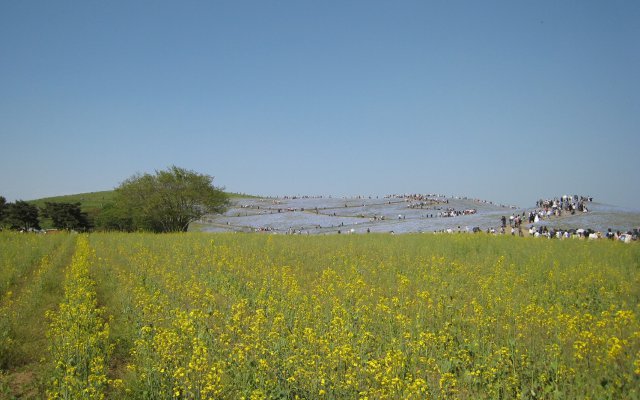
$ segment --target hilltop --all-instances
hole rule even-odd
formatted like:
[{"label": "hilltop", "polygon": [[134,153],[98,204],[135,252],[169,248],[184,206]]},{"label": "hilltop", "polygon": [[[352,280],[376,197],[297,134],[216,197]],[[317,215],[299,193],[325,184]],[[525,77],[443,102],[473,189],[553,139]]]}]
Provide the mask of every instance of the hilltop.
[{"label": "hilltop", "polygon": [[106,204],[114,200],[115,191],[111,190],[107,191],[103,191],[73,194],[49,197],[32,200],[28,201],[28,202],[37,206],[40,208],[44,207],[46,202],[53,202],[60,203],[58,202],[71,203],[80,203],[82,210],[90,214],[102,208]]},{"label": "hilltop", "polygon": [[[80,202],[82,210],[89,213],[93,210],[98,210],[113,200],[115,195],[115,190],[108,190],[106,191],[88,192],[86,193],[72,194],[48,197],[31,200],[27,202],[43,208],[46,202],[60,202],[73,203]],[[242,193],[225,192],[232,199],[257,199],[261,197]]]}]

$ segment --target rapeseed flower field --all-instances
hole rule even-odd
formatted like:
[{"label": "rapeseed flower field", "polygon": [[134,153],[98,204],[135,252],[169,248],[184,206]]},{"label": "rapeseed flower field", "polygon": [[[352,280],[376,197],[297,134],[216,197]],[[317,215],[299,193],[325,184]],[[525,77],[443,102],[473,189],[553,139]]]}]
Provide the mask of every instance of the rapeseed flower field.
[{"label": "rapeseed flower field", "polygon": [[[36,236],[4,233],[0,235],[0,368],[0,396],[67,399],[577,399],[640,399],[640,246],[604,241],[552,240],[460,234],[289,236],[229,234],[105,234]],[[27,374],[27,382],[16,382]]]}]

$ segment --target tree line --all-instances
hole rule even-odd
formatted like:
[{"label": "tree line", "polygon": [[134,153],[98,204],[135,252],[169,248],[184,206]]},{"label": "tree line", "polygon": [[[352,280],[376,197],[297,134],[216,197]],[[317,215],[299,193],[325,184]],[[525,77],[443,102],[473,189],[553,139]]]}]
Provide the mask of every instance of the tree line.
[{"label": "tree line", "polygon": [[225,212],[229,204],[229,199],[223,188],[214,186],[212,176],[173,166],[165,170],[157,171],[153,174],[136,174],[125,180],[115,189],[113,199],[91,215],[81,209],[81,203],[46,202],[43,208],[25,201],[19,200],[9,204],[4,197],[0,196],[0,228],[27,231],[40,230],[42,223],[42,217],[50,219],[54,228],[73,231],[105,230],[167,232],[187,231],[189,224],[208,214]]}]

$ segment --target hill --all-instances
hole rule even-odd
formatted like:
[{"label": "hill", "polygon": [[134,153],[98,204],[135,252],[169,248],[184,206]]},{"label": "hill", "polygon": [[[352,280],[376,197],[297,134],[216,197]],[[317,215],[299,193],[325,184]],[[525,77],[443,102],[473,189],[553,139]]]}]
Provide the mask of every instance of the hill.
[{"label": "hill", "polygon": [[[41,209],[45,207],[45,203],[49,202],[58,203],[80,203],[82,211],[86,212],[90,218],[95,219],[105,205],[113,201],[115,196],[115,190],[109,190],[107,191],[102,191],[74,194],[55,196],[31,200],[27,202],[34,205]],[[254,199],[258,199],[259,197],[241,193],[226,192],[231,199],[243,199],[247,200]],[[53,227],[51,220],[41,216],[41,226],[46,229]]]},{"label": "hill", "polygon": [[108,191],[103,191],[75,194],[58,196],[42,198],[28,201],[28,202],[41,208],[44,207],[46,202],[56,202],[75,203],[79,202],[83,211],[88,212],[101,209],[106,204],[112,201],[115,193],[112,189]]},{"label": "hill", "polygon": [[[517,208],[474,199],[442,196],[421,202],[399,197],[372,198],[368,197],[339,198],[323,197],[308,198],[304,197],[257,199],[238,199],[224,215],[212,215],[202,219],[193,229],[211,232],[246,232],[303,233],[308,234],[387,232],[401,233],[422,232],[468,232],[475,228],[484,231],[494,229],[499,231],[502,216],[519,215],[524,218],[523,230],[528,229],[527,218],[536,207]],[[538,222],[531,224],[537,228],[545,227],[552,230],[589,229],[604,232],[610,228],[614,231],[627,232],[640,227],[640,212],[596,202],[589,202],[589,212],[565,213],[560,217],[553,216],[541,218]]]},{"label": "hill", "polygon": [[[49,197],[31,200],[28,202],[41,208],[44,207],[46,202],[57,202],[74,203],[79,202],[83,211],[90,212],[94,210],[98,210],[113,200],[115,194],[115,190],[109,190],[107,191],[103,191],[74,194]],[[240,193],[227,192],[227,195],[233,199],[256,199],[261,197]]]}]

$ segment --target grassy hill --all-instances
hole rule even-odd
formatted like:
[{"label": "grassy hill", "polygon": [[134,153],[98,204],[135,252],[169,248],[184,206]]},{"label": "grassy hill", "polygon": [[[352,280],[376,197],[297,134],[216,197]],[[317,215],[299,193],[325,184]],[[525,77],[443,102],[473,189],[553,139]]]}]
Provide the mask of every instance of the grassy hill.
[{"label": "grassy hill", "polygon": [[[106,204],[114,200],[115,190],[109,190],[107,191],[103,191],[66,195],[42,198],[28,201],[30,203],[42,208],[44,207],[46,202],[56,202],[73,203],[80,202],[82,210],[90,214],[95,213],[101,209]],[[231,199],[250,198],[259,198],[259,196],[255,196],[242,193],[237,193],[227,192],[227,194]]]},{"label": "grassy hill", "polygon": [[[28,201],[28,203],[35,205],[40,209],[44,208],[46,202],[61,203],[81,203],[81,209],[85,212],[92,218],[98,215],[103,206],[113,200],[115,193],[112,189],[109,191],[104,191],[85,193],[58,196],[42,198]],[[53,227],[51,220],[40,215],[41,223],[42,228],[47,229]]]},{"label": "grassy hill", "polygon": [[41,208],[44,207],[46,202],[55,202],[74,203],[79,202],[83,211],[88,212],[92,210],[97,210],[101,208],[106,204],[113,200],[115,193],[112,189],[109,191],[103,191],[86,193],[66,195],[43,198],[29,201],[29,203],[33,204]]},{"label": "grassy hill", "polygon": [[[104,206],[113,201],[115,194],[114,190],[103,191],[75,194],[56,196],[31,200],[27,202],[40,208],[44,208],[46,202],[67,203],[80,203],[82,211],[86,212],[92,219],[96,217]],[[226,192],[231,199],[250,198],[259,198],[259,197],[241,193]],[[52,221],[48,218],[41,216],[41,225],[45,230],[53,227]]]}]

